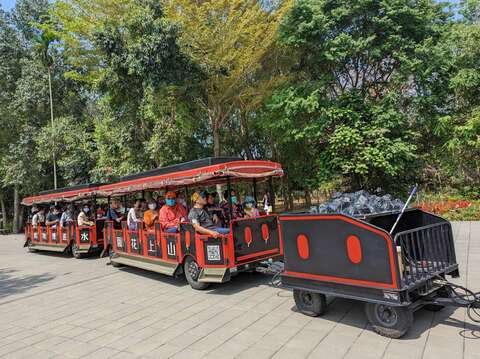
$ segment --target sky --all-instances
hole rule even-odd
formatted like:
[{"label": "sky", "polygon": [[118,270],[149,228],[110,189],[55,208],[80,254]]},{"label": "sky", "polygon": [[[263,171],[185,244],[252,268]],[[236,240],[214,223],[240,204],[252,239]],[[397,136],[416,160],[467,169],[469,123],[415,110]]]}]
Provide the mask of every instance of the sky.
[{"label": "sky", "polygon": [[0,4],[2,9],[6,10],[10,10],[11,8],[15,6],[16,0],[0,0]]}]

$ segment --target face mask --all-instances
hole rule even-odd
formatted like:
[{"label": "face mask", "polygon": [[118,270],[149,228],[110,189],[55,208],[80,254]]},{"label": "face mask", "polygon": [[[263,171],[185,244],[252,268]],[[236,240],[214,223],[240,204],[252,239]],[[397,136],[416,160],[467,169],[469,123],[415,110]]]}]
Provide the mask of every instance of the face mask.
[{"label": "face mask", "polygon": [[149,204],[148,207],[150,210],[155,210],[156,208],[156,204],[152,203],[153,204]]},{"label": "face mask", "polygon": [[238,200],[236,196],[232,196],[231,199],[232,204],[237,204],[238,202]]},{"label": "face mask", "polygon": [[251,202],[245,204],[246,208],[252,209],[254,207],[253,203],[249,203]]},{"label": "face mask", "polygon": [[176,202],[175,199],[166,199],[166,204],[169,206],[174,206]]},{"label": "face mask", "polygon": [[89,211],[89,208],[87,207],[86,207],[82,210],[86,213],[90,212]]},{"label": "face mask", "polygon": [[125,208],[124,207],[120,207],[118,210],[120,211],[118,212],[124,213],[125,212]]}]

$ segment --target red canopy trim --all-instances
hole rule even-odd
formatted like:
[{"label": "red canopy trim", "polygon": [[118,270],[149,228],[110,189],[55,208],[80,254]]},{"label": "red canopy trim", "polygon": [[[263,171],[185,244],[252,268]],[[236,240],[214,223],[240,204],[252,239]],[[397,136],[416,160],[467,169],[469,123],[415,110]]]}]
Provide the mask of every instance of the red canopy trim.
[{"label": "red canopy trim", "polygon": [[149,177],[109,184],[100,186],[96,192],[102,196],[107,196],[118,195],[145,190],[161,189],[167,187],[171,188],[195,185],[201,185],[214,179],[220,179],[223,177],[242,178],[246,179],[251,178],[258,178],[260,179],[272,176],[278,177],[283,175],[283,171],[279,163],[267,161],[237,161],[200,168],[192,170],[180,171],[176,173]]},{"label": "red canopy trim", "polygon": [[46,194],[44,195],[32,196],[24,198],[21,203],[28,206],[36,204],[56,202],[70,202],[91,197],[95,192],[95,187],[85,189],[61,192]]},{"label": "red canopy trim", "polygon": [[86,199],[95,195],[99,197],[116,196],[144,190],[151,190],[162,189],[166,187],[173,188],[187,186],[217,183],[225,183],[227,178],[231,178],[232,182],[238,182],[248,179],[256,179],[260,181],[271,176],[276,177],[283,176],[283,170],[280,164],[271,161],[251,160],[241,160],[230,162],[155,176],[149,176],[141,178],[123,181],[76,190],[67,190],[63,192],[59,192],[29,197],[23,199],[22,204],[27,205],[56,202],[70,202],[83,199]]}]

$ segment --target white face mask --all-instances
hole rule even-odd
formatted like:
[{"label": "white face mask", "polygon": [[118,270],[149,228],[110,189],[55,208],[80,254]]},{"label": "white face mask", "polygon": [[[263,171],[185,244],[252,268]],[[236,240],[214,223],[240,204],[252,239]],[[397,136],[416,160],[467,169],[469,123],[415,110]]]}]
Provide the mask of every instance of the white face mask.
[{"label": "white face mask", "polygon": [[156,204],[154,203],[152,203],[148,205],[148,208],[151,210],[155,210],[156,208]]},{"label": "white face mask", "polygon": [[83,208],[83,211],[86,213],[90,212],[89,211],[89,209],[90,208],[87,207]]}]

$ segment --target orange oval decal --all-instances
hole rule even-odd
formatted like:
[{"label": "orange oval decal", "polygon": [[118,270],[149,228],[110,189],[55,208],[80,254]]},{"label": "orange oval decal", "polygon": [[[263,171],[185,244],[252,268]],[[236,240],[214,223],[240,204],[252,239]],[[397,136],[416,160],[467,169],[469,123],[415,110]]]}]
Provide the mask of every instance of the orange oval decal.
[{"label": "orange oval decal", "polygon": [[347,254],[349,259],[352,263],[357,264],[361,262],[362,260],[362,253],[361,244],[359,238],[356,236],[352,235],[347,238],[346,247],[347,245]]},{"label": "orange oval decal", "polygon": [[252,233],[250,227],[245,227],[244,232],[244,239],[248,247],[250,245],[252,241]]},{"label": "orange oval decal", "polygon": [[185,240],[186,248],[189,249],[191,244],[191,235],[190,231],[186,231],[185,234]]},{"label": "orange oval decal", "polygon": [[268,225],[265,223],[261,225],[261,227],[262,239],[266,242],[269,238],[269,232]]},{"label": "orange oval decal", "polygon": [[299,257],[305,260],[309,259],[309,241],[306,235],[302,234],[301,234],[297,236],[297,249]]}]

